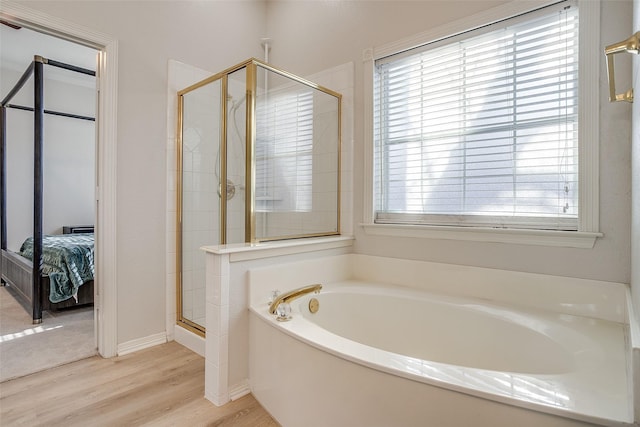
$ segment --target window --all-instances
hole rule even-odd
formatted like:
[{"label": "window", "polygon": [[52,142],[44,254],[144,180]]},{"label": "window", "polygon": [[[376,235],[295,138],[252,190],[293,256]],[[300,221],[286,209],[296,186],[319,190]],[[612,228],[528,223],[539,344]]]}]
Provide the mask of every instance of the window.
[{"label": "window", "polygon": [[540,10],[396,54],[376,59],[374,67],[373,115],[374,223],[417,224],[551,230],[580,230],[579,128],[578,80],[579,76],[579,27],[577,6],[564,4]]}]

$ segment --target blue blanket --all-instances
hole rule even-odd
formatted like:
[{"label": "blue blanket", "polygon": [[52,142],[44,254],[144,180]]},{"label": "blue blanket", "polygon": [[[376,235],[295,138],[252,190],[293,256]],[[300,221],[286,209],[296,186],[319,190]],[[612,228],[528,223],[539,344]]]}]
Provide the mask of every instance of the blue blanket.
[{"label": "blue blanket", "polygon": [[[91,232],[86,234],[72,234],[43,236],[42,267],[43,274],[48,275],[50,280],[50,302],[57,303],[66,300],[76,295],[79,287],[86,282],[94,278],[94,236]],[[27,238],[20,249],[20,255],[32,260],[33,256],[33,238]]]}]

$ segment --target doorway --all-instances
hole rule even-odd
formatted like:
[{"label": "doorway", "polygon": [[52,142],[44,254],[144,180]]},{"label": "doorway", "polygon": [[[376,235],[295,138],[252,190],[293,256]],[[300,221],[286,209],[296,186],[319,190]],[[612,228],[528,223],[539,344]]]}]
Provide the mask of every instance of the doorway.
[{"label": "doorway", "polygon": [[117,267],[116,246],[116,209],[117,141],[118,43],[114,37],[57,17],[11,2],[3,2],[0,12],[0,19],[8,23],[38,30],[39,32],[98,49],[98,58],[96,66],[99,92],[96,109],[97,128],[96,167],[96,217],[95,232],[96,236],[95,259],[98,268],[95,272],[95,291],[96,301],[94,305],[95,315],[100,322],[96,322],[96,335],[98,352],[103,358],[114,357],[117,353],[117,299],[116,276]]},{"label": "doorway", "polygon": [[[3,45],[0,51],[1,88],[4,124],[3,147],[3,278],[6,284],[0,291],[2,310],[0,325],[0,351],[3,361],[0,380],[5,380],[91,356],[97,352],[93,303],[94,255],[94,229],[96,213],[96,127],[95,112],[97,92],[95,73],[98,50],[34,31],[21,25],[3,22],[0,29]],[[34,280],[22,278],[22,272],[13,274],[17,268],[28,266],[30,260]],[[44,107],[44,114],[37,114],[39,106]]]}]

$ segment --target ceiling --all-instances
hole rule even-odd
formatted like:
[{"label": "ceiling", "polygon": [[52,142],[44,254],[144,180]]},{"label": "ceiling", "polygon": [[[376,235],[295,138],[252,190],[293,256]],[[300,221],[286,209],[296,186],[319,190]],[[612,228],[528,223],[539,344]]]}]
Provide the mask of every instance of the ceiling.
[{"label": "ceiling", "polygon": [[[14,71],[20,74],[26,70],[35,55],[80,67],[95,70],[96,66],[97,50],[81,45],[25,28],[15,29],[7,25],[0,24],[0,68]],[[95,86],[95,81],[93,77],[50,66],[45,68],[46,78],[61,80],[85,86]]]}]

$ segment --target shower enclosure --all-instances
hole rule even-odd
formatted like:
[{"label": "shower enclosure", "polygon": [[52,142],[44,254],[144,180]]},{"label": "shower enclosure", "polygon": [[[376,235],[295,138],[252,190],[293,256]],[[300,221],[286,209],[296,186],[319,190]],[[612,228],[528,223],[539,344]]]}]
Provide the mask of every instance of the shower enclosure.
[{"label": "shower enclosure", "polygon": [[205,263],[201,246],[220,244],[224,245],[334,235],[340,233],[340,139],[341,95],[337,93],[256,59],[250,59],[178,92],[177,271],[177,321],[179,325],[201,335],[205,334]]}]

